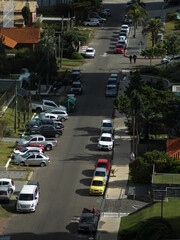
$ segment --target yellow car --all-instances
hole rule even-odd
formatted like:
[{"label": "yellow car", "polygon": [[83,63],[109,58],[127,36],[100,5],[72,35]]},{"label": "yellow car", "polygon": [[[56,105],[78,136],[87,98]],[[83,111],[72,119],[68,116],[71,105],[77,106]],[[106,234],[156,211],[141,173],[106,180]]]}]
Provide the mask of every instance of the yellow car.
[{"label": "yellow car", "polygon": [[93,177],[90,188],[89,194],[92,195],[103,195],[106,187],[106,182],[104,177]]}]

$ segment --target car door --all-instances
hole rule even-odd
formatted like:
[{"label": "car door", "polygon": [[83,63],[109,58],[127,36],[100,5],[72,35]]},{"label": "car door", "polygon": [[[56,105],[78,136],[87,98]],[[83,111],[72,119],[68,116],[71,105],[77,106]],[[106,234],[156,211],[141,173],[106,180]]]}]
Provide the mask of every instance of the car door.
[{"label": "car door", "polygon": [[44,160],[42,155],[40,154],[36,154],[36,158],[35,162],[36,160],[36,165],[38,165],[39,166]]},{"label": "car door", "polygon": [[30,143],[33,142],[31,143],[37,142],[37,137],[33,137],[30,141]]},{"label": "car door", "polygon": [[36,186],[35,195],[35,206],[39,205],[38,204],[39,198],[39,192]]},{"label": "car door", "polygon": [[37,165],[35,159],[36,161],[36,157],[35,154],[32,154],[28,157],[27,157],[26,161],[25,161],[27,165]]}]

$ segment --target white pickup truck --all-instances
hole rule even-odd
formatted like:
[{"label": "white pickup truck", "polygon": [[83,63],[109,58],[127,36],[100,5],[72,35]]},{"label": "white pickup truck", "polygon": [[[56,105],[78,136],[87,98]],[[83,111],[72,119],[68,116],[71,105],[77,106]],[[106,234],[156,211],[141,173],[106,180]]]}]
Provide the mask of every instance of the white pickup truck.
[{"label": "white pickup truck", "polygon": [[45,149],[47,151],[53,150],[51,149],[56,146],[57,146],[58,143],[57,140],[56,140],[52,138],[45,138],[44,136],[40,135],[29,135],[29,136],[17,140],[16,143],[17,147],[19,145],[23,145],[29,143],[38,143],[42,145]]},{"label": "white pickup truck", "polygon": [[54,101],[48,100],[43,100],[40,102],[32,102],[32,110],[36,111],[36,113],[41,113],[39,112],[45,111],[51,109],[55,109],[55,108],[60,110],[64,110],[67,111],[66,107],[65,107],[61,105],[57,105]]}]

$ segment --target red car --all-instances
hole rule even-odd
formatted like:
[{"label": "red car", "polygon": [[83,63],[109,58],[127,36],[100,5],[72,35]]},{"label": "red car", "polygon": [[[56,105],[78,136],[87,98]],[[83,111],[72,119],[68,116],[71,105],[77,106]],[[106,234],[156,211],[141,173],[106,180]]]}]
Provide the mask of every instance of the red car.
[{"label": "red car", "polygon": [[114,51],[116,53],[122,53],[123,54],[125,50],[124,45],[120,44],[116,44]]},{"label": "red car", "polygon": [[37,147],[41,148],[44,153],[45,149],[41,144],[37,143],[27,143],[27,144],[16,146],[16,150],[20,150],[24,148]]},{"label": "red car", "polygon": [[110,161],[107,159],[98,159],[95,165],[95,168],[106,168],[106,169],[108,173],[109,176],[111,166],[110,165]]}]

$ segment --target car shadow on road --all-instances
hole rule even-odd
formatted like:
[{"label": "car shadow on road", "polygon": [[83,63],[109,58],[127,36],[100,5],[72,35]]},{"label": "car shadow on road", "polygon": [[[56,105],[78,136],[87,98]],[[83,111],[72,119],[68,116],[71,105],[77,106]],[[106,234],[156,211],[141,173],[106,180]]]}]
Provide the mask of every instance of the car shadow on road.
[{"label": "car shadow on road", "polygon": [[3,203],[2,201],[0,206],[6,210],[7,212],[15,214],[13,213],[16,213],[16,202],[18,201],[14,200],[11,200],[7,203]]},{"label": "car shadow on road", "polygon": [[[99,130],[100,132],[99,128],[83,127],[85,128],[77,128],[74,130],[81,131],[83,132],[83,134],[82,135],[78,134],[78,136],[86,136],[99,135]],[[84,132],[86,132],[85,134]]]},{"label": "car shadow on road", "polygon": [[82,179],[81,178],[80,183],[86,186],[90,186],[92,179],[90,178],[84,178],[86,179]]},{"label": "car shadow on road", "polygon": [[90,141],[94,143],[98,143],[98,138],[100,137],[92,137],[91,136]]},{"label": "car shadow on road", "polygon": [[[78,222],[72,222],[66,226],[66,229],[72,234],[77,234],[78,232]],[[78,217],[75,216],[74,218],[76,219]]]},{"label": "car shadow on road", "polygon": [[93,175],[94,170],[84,170],[83,169],[82,174],[87,177],[92,177]]},{"label": "car shadow on road", "polygon": [[77,194],[81,196],[89,197],[90,196],[89,193],[89,188],[85,188],[87,189],[78,189],[76,190],[76,194]]}]

